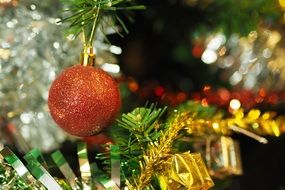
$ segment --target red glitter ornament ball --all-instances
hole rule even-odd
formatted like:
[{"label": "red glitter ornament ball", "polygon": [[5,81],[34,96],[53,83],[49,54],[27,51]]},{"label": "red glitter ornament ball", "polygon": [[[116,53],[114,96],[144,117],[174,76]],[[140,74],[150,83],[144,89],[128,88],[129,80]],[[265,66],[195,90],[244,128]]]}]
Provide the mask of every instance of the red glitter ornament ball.
[{"label": "red glitter ornament ball", "polygon": [[101,132],[103,128],[107,127],[113,120],[116,116],[121,106],[121,100],[117,82],[108,74],[103,70],[89,66],[76,65],[63,71],[52,84],[49,91],[48,104],[51,114],[56,123],[67,132],[73,135],[82,137],[97,134]]}]

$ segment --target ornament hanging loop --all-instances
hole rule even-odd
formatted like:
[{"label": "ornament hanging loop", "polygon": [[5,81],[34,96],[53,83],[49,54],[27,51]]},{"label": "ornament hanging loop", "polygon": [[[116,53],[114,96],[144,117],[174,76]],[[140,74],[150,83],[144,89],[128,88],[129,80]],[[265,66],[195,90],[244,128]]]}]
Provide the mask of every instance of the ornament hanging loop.
[{"label": "ornament hanging loop", "polygon": [[93,47],[91,46],[84,46],[81,56],[80,60],[80,64],[84,66],[94,66],[95,64],[95,56],[96,58]]}]

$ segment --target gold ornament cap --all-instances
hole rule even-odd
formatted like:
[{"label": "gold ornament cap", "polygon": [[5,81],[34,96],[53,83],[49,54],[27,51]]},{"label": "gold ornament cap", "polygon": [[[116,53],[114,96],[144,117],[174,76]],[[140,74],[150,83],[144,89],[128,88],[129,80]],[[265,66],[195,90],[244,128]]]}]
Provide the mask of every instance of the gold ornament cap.
[{"label": "gold ornament cap", "polygon": [[82,52],[80,60],[80,64],[84,66],[94,66],[95,64],[95,56],[96,58],[93,47],[91,46],[85,46]]}]

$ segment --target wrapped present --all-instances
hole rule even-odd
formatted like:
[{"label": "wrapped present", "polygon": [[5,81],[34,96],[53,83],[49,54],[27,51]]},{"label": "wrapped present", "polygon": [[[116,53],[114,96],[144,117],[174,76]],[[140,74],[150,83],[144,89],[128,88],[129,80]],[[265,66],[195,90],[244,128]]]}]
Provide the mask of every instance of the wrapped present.
[{"label": "wrapped present", "polygon": [[226,136],[222,136],[214,139],[208,139],[206,143],[206,151],[205,155],[207,166],[211,175],[218,178],[222,178],[228,175],[241,175],[242,173],[242,168],[240,152],[239,143],[231,138]]},{"label": "wrapped present", "polygon": [[163,175],[159,175],[158,177],[161,188],[165,190],[206,190],[213,186],[214,184],[209,174],[200,154],[198,153],[190,154],[190,152],[186,152],[179,154],[174,154],[166,163],[165,169]]}]

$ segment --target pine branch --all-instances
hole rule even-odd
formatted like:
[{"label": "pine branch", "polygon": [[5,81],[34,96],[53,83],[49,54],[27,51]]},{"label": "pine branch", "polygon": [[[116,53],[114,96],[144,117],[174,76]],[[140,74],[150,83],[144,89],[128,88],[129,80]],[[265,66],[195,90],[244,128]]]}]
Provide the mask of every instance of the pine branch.
[{"label": "pine branch", "polygon": [[145,107],[137,108],[131,112],[126,114],[122,114],[121,120],[118,120],[118,126],[114,127],[110,130],[112,136],[116,144],[120,146],[120,152],[123,171],[126,178],[139,174],[140,170],[139,161],[143,153],[143,150],[147,147],[149,143],[154,141],[159,138],[162,134],[162,130],[166,126],[158,124],[161,117],[166,111],[166,107],[162,108],[156,108],[156,104],[150,104],[149,106],[145,104]]},{"label": "pine branch", "polygon": [[146,8],[142,5],[135,5],[133,0],[62,0],[62,3],[68,7],[68,9],[64,11],[71,15],[64,18],[59,21],[61,23],[68,23],[69,27],[69,31],[76,35],[83,31],[86,36],[85,44],[92,45],[92,43],[97,27],[100,23],[100,18],[111,15],[111,17],[118,21],[118,24],[120,24],[124,31],[128,33],[127,28],[121,18],[117,17],[117,12],[120,11],[141,10]]},{"label": "pine branch", "polygon": [[166,107],[157,109],[155,104],[151,104],[149,108],[138,108],[133,111],[132,112],[127,114],[123,114],[121,120],[118,121],[118,126],[127,129],[130,133],[134,135],[138,142],[142,144],[147,142],[151,142],[158,138],[161,133],[160,130],[161,130],[158,126],[158,121],[163,114],[166,110],[167,109]]}]

